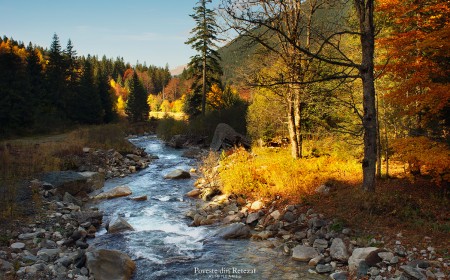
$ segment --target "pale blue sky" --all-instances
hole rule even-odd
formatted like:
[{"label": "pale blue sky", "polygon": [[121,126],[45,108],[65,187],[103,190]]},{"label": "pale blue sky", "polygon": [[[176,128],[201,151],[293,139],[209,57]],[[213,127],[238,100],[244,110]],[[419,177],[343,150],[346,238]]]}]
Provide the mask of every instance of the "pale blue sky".
[{"label": "pale blue sky", "polygon": [[[78,55],[105,55],[109,58],[123,57],[125,61],[134,65],[138,61],[148,65],[165,66],[167,62],[171,69],[187,63],[194,53],[189,46],[184,44],[195,24],[190,15],[198,0],[78,0],[74,1],[64,0],[0,0],[0,36],[12,37],[27,44],[31,42],[46,48],[50,46],[54,32],[59,36],[63,49],[70,38]],[[219,1],[215,0],[210,7],[213,8]]]}]

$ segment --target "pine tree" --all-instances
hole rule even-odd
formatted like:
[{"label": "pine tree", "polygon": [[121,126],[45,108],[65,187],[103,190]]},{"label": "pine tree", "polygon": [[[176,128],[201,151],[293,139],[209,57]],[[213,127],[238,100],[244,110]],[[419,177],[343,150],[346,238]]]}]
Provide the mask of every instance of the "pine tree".
[{"label": "pine tree", "polygon": [[66,111],[64,99],[64,96],[66,92],[66,85],[65,76],[66,72],[64,59],[60,43],[59,38],[55,32],[53,39],[50,49],[48,63],[46,73],[46,88],[47,96],[46,100],[49,104],[49,107],[53,107],[58,113],[62,115]]},{"label": "pine tree", "polygon": [[71,104],[71,118],[76,121],[80,123],[91,124],[101,123],[103,119],[102,106],[99,94],[96,88],[94,82],[94,78],[89,55],[88,58],[84,59],[82,73],[76,95],[72,97]]},{"label": "pine tree", "polygon": [[97,75],[97,88],[101,103],[102,107],[103,115],[103,122],[105,123],[109,123],[113,121],[116,117],[116,113],[114,109],[114,103],[112,95],[110,93],[110,86],[108,81],[108,77],[104,71],[106,70],[99,70],[99,72]]},{"label": "pine tree", "polygon": [[196,7],[194,7],[194,12],[191,16],[196,23],[196,27],[193,28],[191,32],[192,36],[186,43],[199,53],[192,57],[190,62],[188,65],[193,71],[194,84],[193,95],[201,95],[201,112],[198,104],[199,96],[192,96],[187,99],[187,108],[186,112],[191,115],[205,114],[206,106],[206,91],[215,83],[220,84],[219,76],[223,73],[219,63],[220,59],[215,42],[218,40],[217,35],[217,24],[215,20],[215,12],[205,6],[212,1],[210,0],[199,0]]},{"label": "pine tree", "polygon": [[149,110],[149,106],[147,102],[147,93],[145,89],[139,79],[136,71],[135,70],[129,86],[130,88],[130,93],[126,105],[125,111],[131,121],[136,122],[140,121],[144,121],[148,119]]}]

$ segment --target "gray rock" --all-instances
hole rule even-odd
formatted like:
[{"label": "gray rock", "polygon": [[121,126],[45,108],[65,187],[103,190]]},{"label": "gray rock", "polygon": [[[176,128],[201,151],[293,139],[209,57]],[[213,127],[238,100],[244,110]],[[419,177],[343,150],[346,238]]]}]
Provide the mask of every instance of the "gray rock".
[{"label": "gray rock", "polygon": [[360,262],[364,260],[371,252],[376,250],[379,248],[373,247],[367,247],[363,248],[358,248],[354,249],[352,254],[350,258],[348,260],[348,266],[350,271],[355,271],[358,267]]},{"label": "gray rock", "polygon": [[394,254],[391,252],[379,252],[378,255],[382,260],[388,263],[390,263],[393,258],[394,258]]},{"label": "gray rock", "polygon": [[363,277],[367,275],[370,267],[368,265],[364,260],[361,260],[358,265],[357,271],[357,275],[358,279]]},{"label": "gray rock", "polygon": [[380,274],[380,270],[376,267],[372,267],[368,270],[368,274],[372,276],[378,276]]},{"label": "gray rock", "polygon": [[37,235],[41,232],[34,232],[32,233],[24,233],[19,235],[18,238],[21,240],[31,240],[37,237]]},{"label": "gray rock", "polygon": [[11,244],[10,248],[16,251],[18,250],[19,251],[24,249],[26,245],[25,244],[25,243],[20,242],[16,242],[12,244]]},{"label": "gray rock", "polygon": [[170,172],[164,176],[164,179],[187,179],[191,178],[191,176],[189,172],[180,169],[176,169],[176,170]]},{"label": "gray rock", "polygon": [[329,264],[318,264],[316,267],[316,271],[321,274],[325,273],[329,273],[333,271],[334,270],[332,266]]},{"label": "gray rock", "polygon": [[242,146],[246,148],[250,148],[251,144],[249,140],[242,135],[236,132],[233,128],[226,124],[220,122],[217,126],[212,140],[210,146],[213,150],[218,151],[222,149],[227,149],[232,148],[236,146]]},{"label": "gray rock", "polygon": [[102,249],[95,251],[86,253],[86,266],[89,270],[92,277],[93,277],[97,280],[127,280],[131,278],[136,268],[135,263],[131,260],[129,256],[122,252],[114,250],[109,250]]},{"label": "gray rock", "polygon": [[270,212],[270,216],[274,218],[275,220],[279,220],[281,215],[282,214],[278,211],[280,210],[277,210],[273,211],[271,214]]},{"label": "gray rock", "polygon": [[314,248],[308,246],[298,245],[292,249],[292,259],[299,261],[309,262],[312,259],[319,256],[319,255],[318,251]]},{"label": "gray rock", "polygon": [[130,230],[130,231],[134,231],[134,228],[123,218],[119,216],[117,216],[110,221],[108,228],[108,233],[115,233]]},{"label": "gray rock", "polygon": [[55,260],[58,255],[61,251],[62,250],[58,248],[56,249],[42,249],[37,252],[37,257],[42,260],[46,262],[52,261]]},{"label": "gray rock", "polygon": [[287,211],[283,216],[283,220],[290,223],[294,222],[297,218],[294,214],[293,212],[289,211]]},{"label": "gray rock", "polygon": [[327,225],[327,222],[325,220],[315,217],[309,220],[309,227],[311,228],[318,229]]},{"label": "gray rock", "polygon": [[313,245],[313,247],[317,249],[320,252],[324,251],[327,247],[328,249],[328,241],[323,239],[315,239]]},{"label": "gray rock", "polygon": [[92,198],[94,199],[109,199],[127,196],[131,195],[132,193],[131,189],[127,186],[118,186],[106,192],[101,193]]},{"label": "gray rock", "polygon": [[147,195],[144,195],[140,196],[130,197],[130,200],[137,201],[146,201],[148,199]]},{"label": "gray rock", "polygon": [[242,223],[233,223],[218,230],[213,236],[218,237],[220,237],[224,239],[229,239],[246,238],[250,236],[250,228],[246,225]]},{"label": "gray rock", "polygon": [[346,280],[348,279],[348,275],[347,272],[337,272],[330,274],[330,278],[336,280]]},{"label": "gray rock", "polygon": [[66,191],[63,197],[63,202],[70,203],[80,206],[82,206],[82,201],[76,198],[69,193],[67,192]]},{"label": "gray rock", "polygon": [[64,195],[65,191],[74,196],[83,192],[88,193],[98,189],[102,188],[104,184],[104,174],[99,173],[95,172],[85,172],[63,171],[57,171],[53,172],[49,172],[42,175],[40,179],[45,182],[49,183],[55,187],[57,194]]},{"label": "gray rock", "polygon": [[330,247],[330,255],[332,259],[342,262],[347,262],[349,258],[349,255],[345,244],[341,238],[334,238]]},{"label": "gray rock", "polygon": [[408,279],[426,280],[426,276],[418,269],[412,267],[408,265],[402,265],[401,267],[400,265],[400,270],[402,270]]},{"label": "gray rock", "polygon": [[259,212],[253,212],[255,213],[251,213],[247,216],[246,221],[247,224],[250,224],[258,221],[259,217],[260,217]]}]

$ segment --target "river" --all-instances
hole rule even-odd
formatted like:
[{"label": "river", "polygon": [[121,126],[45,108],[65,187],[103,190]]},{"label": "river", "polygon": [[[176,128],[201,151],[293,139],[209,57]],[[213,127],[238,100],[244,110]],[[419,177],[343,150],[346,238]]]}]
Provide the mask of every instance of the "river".
[{"label": "river", "polygon": [[147,168],[130,176],[108,180],[103,190],[108,190],[119,185],[126,185],[130,187],[134,196],[147,195],[148,201],[134,201],[123,198],[101,201],[96,206],[105,213],[104,222],[117,215],[123,216],[136,230],[115,234],[108,234],[103,228],[92,242],[97,248],[115,249],[125,252],[136,262],[137,269],[133,279],[137,280],[150,279],[326,279],[320,276],[308,273],[308,266],[292,260],[282,254],[282,243],[274,239],[263,241],[239,240],[224,240],[210,237],[217,229],[218,225],[197,227],[190,227],[191,220],[185,217],[185,213],[199,202],[184,195],[192,189],[195,178],[184,180],[165,180],[162,176],[175,169],[189,170],[197,165],[197,161],[180,156],[183,152],[166,146],[154,136],[143,136],[129,140],[137,146],[144,148],[146,152],[159,157]]}]

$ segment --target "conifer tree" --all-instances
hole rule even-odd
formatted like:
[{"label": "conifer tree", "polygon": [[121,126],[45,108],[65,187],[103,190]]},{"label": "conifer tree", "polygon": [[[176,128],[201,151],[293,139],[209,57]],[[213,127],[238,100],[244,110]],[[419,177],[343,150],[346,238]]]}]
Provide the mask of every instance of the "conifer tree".
[{"label": "conifer tree", "polygon": [[[194,84],[193,87],[193,95],[188,98],[186,112],[191,115],[205,114],[206,104],[206,91],[215,83],[220,84],[219,76],[223,73],[219,63],[220,57],[216,50],[217,46],[215,42],[218,40],[217,35],[217,29],[218,27],[215,18],[215,12],[205,6],[212,1],[210,0],[199,0],[196,7],[194,7],[194,12],[191,16],[197,24],[191,31],[192,36],[186,43],[199,53],[192,57],[190,62],[188,65],[193,71]],[[198,101],[200,100],[199,96],[194,95],[201,95],[201,110],[200,112]]]},{"label": "conifer tree", "polygon": [[135,70],[129,86],[130,92],[126,105],[125,111],[131,121],[136,122],[140,121],[144,121],[148,119],[149,110],[149,106],[147,102],[147,93],[145,89],[139,79],[136,71]]},{"label": "conifer tree", "polygon": [[58,112],[62,115],[66,111],[64,99],[64,95],[66,92],[66,85],[65,76],[66,72],[64,59],[60,43],[59,38],[55,32],[53,39],[50,49],[49,54],[49,58],[46,73],[46,80],[47,100],[50,106],[48,107],[53,107]]}]

